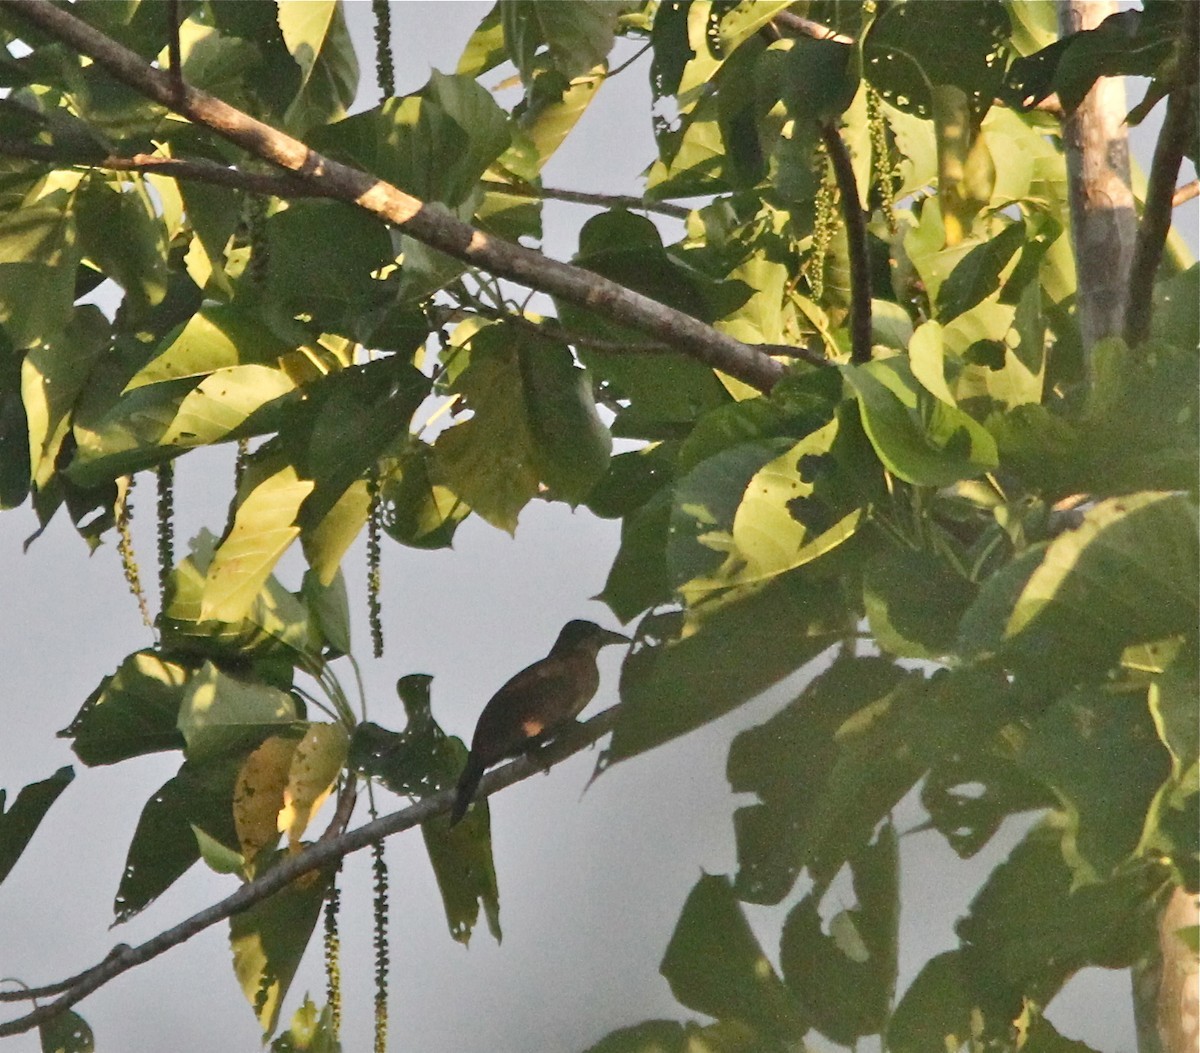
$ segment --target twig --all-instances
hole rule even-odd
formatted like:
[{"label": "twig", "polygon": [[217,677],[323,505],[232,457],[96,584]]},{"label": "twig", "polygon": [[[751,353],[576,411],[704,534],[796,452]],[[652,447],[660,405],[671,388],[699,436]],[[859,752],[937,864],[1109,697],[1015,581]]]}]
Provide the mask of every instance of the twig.
[{"label": "twig", "polygon": [[691,212],[688,208],[666,202],[655,202],[631,195],[612,195],[546,187],[537,187],[522,183],[508,183],[491,180],[481,180],[481,185],[485,190],[535,199],[544,199],[609,208],[621,208],[658,213],[675,218],[687,219]]},{"label": "twig", "polygon": [[0,136],[0,155],[66,166],[162,175],[281,197],[333,197],[321,187],[289,175],[276,175],[249,172],[205,160],[186,160],[141,153],[130,156],[107,155],[99,157],[43,144],[18,141]]},{"label": "twig", "polygon": [[[636,354],[653,355],[676,354],[676,350],[660,343],[631,343],[627,341],[607,340],[574,332],[551,317],[536,321],[519,314],[499,310],[477,302],[469,310],[461,307],[433,307],[429,313],[438,326],[475,316],[479,316],[514,325],[539,336],[602,354]],[[774,344],[751,345],[772,356],[800,359],[816,366],[825,367],[833,364],[819,352],[806,346]]]},{"label": "twig", "polygon": [[822,23],[785,11],[774,16],[773,22],[779,27],[787,29],[792,32],[818,39],[825,39],[845,44],[855,44],[854,38],[841,33]]},{"label": "twig", "polygon": [[147,64],[141,57],[47,0],[0,0],[0,7],[92,59],[122,83],[216,133],[258,157],[328,188],[329,196],[352,203],[402,229],[417,240],[466,263],[646,332],[709,366],[765,392],[770,390],[783,374],[783,367],[766,355],[688,315],[584,269],[551,259],[538,252],[487,234],[369,174],[326,158],[296,139],[185,83],[179,106],[169,76]]},{"label": "twig", "polygon": [[1172,207],[1178,207],[1195,198],[1200,196],[1200,179],[1196,179],[1176,189],[1172,197]]},{"label": "twig", "polygon": [[850,273],[851,295],[850,312],[851,362],[858,364],[869,362],[871,358],[872,296],[867,236],[866,217],[861,205],[851,157],[837,127],[836,121],[827,121],[820,124],[820,133],[828,152],[840,193],[843,218],[846,228]]},{"label": "twig", "polygon": [[[59,984],[0,995],[5,1000],[33,998],[62,991],[57,998],[17,1018],[0,1024],[0,1037],[22,1033],[54,1017],[121,974],[152,959],[214,925],[266,899],[306,873],[330,867],[344,857],[381,839],[450,812],[455,795],[453,789],[444,790],[329,840],[321,840],[283,861],[234,893],[137,946],[119,946],[95,966]],[[615,705],[582,724],[574,725],[540,750],[536,758],[526,755],[485,775],[480,784],[480,795],[488,795],[544,771],[547,767],[593,744],[612,728],[621,707]]]},{"label": "twig", "polygon": [[1146,197],[1130,270],[1126,307],[1124,339],[1128,346],[1137,346],[1149,333],[1154,281],[1171,224],[1174,192],[1189,133],[1189,121],[1194,119],[1197,87],[1194,79],[1200,29],[1200,5],[1185,5],[1179,51],[1180,77],[1169,92],[1165,117],[1157,141],[1147,184]]},{"label": "twig", "polygon": [[180,0],[168,0],[166,7],[168,26],[168,54],[169,70],[175,90],[177,100],[182,100],[184,96],[184,87],[180,40]]}]

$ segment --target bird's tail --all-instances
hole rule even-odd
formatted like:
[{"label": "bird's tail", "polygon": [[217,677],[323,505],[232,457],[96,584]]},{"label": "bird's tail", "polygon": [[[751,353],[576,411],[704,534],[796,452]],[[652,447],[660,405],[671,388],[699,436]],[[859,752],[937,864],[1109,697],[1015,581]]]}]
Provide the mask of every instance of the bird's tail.
[{"label": "bird's tail", "polygon": [[457,783],[455,800],[450,816],[450,825],[454,826],[462,819],[475,794],[484,771],[476,756],[472,753],[469,757]]}]

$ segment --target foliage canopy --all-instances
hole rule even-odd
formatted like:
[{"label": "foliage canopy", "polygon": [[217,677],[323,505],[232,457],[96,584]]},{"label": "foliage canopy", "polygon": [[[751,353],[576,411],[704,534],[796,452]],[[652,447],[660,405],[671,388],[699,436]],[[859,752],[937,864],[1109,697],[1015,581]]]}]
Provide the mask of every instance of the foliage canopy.
[{"label": "foliage canopy", "polygon": [[[553,294],[543,313],[471,257],[337,197],[321,164],[279,177],[226,131],[179,115],[36,17],[39,4],[5,0],[0,26],[0,504],[69,517],[88,546],[125,529],[132,480],[157,472],[162,502],[162,593],[154,646],[132,653],[90,695],[64,733],[84,766],[178,750],[180,769],[144,806],[113,907],[119,921],[141,911],[198,861],[253,883],[299,850],[319,804],[364,779],[415,800],[451,786],[465,754],[432,720],[427,677],[400,682],[409,725],[399,732],[358,720],[334,670],[351,645],[341,559],[363,530],[415,548],[446,547],[469,514],[511,533],[530,500],[562,501],[620,521],[622,542],[601,597],[637,637],[621,671],[621,705],[601,771],[708,723],[810,662],[821,672],[780,713],[730,743],[729,785],[758,799],[736,810],[737,872],[700,878],[684,906],[661,968],[680,1004],[715,1023],[651,1021],[611,1034],[595,1050],[784,1050],[813,1029],[843,1045],[880,1033],[888,1051],[1080,1048],[1057,1035],[1041,1011],[1077,969],[1134,965],[1152,952],[1158,908],[1174,888],[1200,889],[1197,836],[1197,267],[1170,251],[1160,270],[1150,335],[1082,346],[1060,117],[1034,105],[1054,94],[1071,110],[1101,74],[1152,78],[1134,121],[1163,99],[1191,110],[1182,152],[1196,160],[1195,8],[1163,0],[1058,41],[1051,4],[1034,2],[498,2],[466,44],[457,71],[348,117],[360,67],[337,2],[77,3],[70,12],[145,62],[170,67],[169,12],[176,9],[182,81],[425,203],[422,215],[474,223],[485,243],[537,245],[551,200],[538,174],[603,86],[614,41],[648,48],[657,147],[639,201],[607,201],[580,232],[574,265],[669,308],[660,326],[608,294],[574,298],[530,262],[526,285]],[[931,960],[907,991],[897,994],[898,838],[889,813],[915,787],[934,827],[963,858],[979,853],[1007,816],[1036,811],[1027,836],[986,880],[958,928],[959,947]],[[230,920],[236,972],[268,1036],[333,883],[322,869]],[[454,939],[469,940],[481,910],[498,938],[498,891],[484,807],[450,831],[442,809],[422,824]],[[221,536],[204,533],[175,561],[169,520],[170,464],[193,449],[241,443],[234,500]],[[72,772],[24,788],[0,823],[0,877],[5,876]],[[739,344],[759,372],[726,372],[670,334],[682,315]],[[277,1049],[334,1049],[337,1013],[304,1004]],[[746,920],[745,904],[778,904],[799,890],[771,964]],[[71,1011],[42,1026],[62,1048],[82,1049],[87,1025]],[[277,561],[298,542],[309,569],[297,589],[275,577]],[[520,99],[506,110],[487,87],[514,70]],[[837,875],[850,875],[855,905],[829,916]],[[119,290],[115,314],[94,304],[100,288]]]}]

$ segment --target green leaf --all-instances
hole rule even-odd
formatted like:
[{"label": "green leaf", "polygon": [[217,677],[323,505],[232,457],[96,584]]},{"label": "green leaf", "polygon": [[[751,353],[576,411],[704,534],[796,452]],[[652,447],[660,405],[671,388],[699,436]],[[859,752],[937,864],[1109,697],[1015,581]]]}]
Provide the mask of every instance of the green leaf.
[{"label": "green leaf", "polygon": [[735,815],[739,868],[736,886],[741,899],[774,904],[787,894],[802,867],[807,866],[822,890],[843,863],[867,845],[877,824],[918,779],[926,767],[911,748],[941,708],[921,677],[881,659],[841,659],[814,681],[789,706],[765,724],[737,735],[729,751],[728,776],[733,792],[757,792],[761,803],[739,808]]},{"label": "green leaf", "polygon": [[956,928],[964,947],[964,974],[970,978],[972,999],[983,1009],[988,1034],[1007,1036],[1025,998],[1046,1006],[1067,979],[1079,969],[1093,965],[1121,969],[1140,959],[1156,944],[1156,910],[1153,894],[1163,875],[1155,868],[1143,868],[1108,882],[1073,888],[1072,876],[1061,855],[1060,833],[1051,822],[1036,826],[991,875]]},{"label": "green leaf", "polygon": [[203,760],[261,733],[263,725],[290,725],[298,716],[293,698],[285,692],[265,684],[239,679],[222,672],[210,662],[205,662],[188,683],[178,717],[178,728],[184,739],[189,760]]},{"label": "green leaf", "polygon": [[348,596],[344,578],[340,570],[335,573],[330,583],[324,585],[316,571],[310,569],[304,576],[301,593],[312,620],[326,644],[337,655],[351,654],[350,615]]},{"label": "green leaf", "polygon": [[380,488],[380,497],[383,528],[395,541],[418,548],[440,548],[450,546],[457,526],[471,509],[446,486],[434,484],[430,477],[431,449],[423,443],[414,443],[413,447],[403,453],[393,462],[385,462]]},{"label": "green leaf", "polygon": [[928,1053],[932,1050],[960,1050],[973,1036],[972,1018],[973,1001],[970,997],[962,951],[954,950],[939,954],[927,961],[896,1007],[888,1023],[886,1034],[886,1048],[893,1053]]},{"label": "green leaf", "polygon": [[1170,79],[1169,67],[1183,32],[1181,27],[1184,5],[1173,3],[1147,5],[1146,11],[1135,10],[1123,11],[1106,19],[1095,29],[1074,33],[1013,64],[1007,79],[1004,98],[1029,107],[1056,91],[1068,113],[1076,109],[1098,77],[1128,75]]},{"label": "green leaf", "polygon": [[297,388],[285,370],[261,365],[242,365],[216,371],[196,384],[194,378],[156,383],[137,388],[105,407],[82,407],[76,412],[74,432],[78,447],[68,469],[68,479],[79,486],[90,487],[159,464],[186,449],[270,430],[277,422],[277,413]]},{"label": "green leaf", "polygon": [[1001,276],[1019,250],[1024,247],[1026,236],[1026,224],[1019,219],[982,244],[970,249],[958,262],[937,291],[937,318],[944,323],[967,311],[1000,289]]},{"label": "green leaf", "polygon": [[313,481],[299,477],[293,464],[266,467],[256,480],[249,472],[239,494],[232,526],[216,551],[207,571],[200,613],[200,620],[237,621],[246,617],[279,559],[301,532],[297,520],[300,506],[313,489]]},{"label": "green leaf", "polygon": [[826,1036],[843,1045],[852,1046],[857,1038],[881,1032],[886,1024],[895,991],[898,947],[899,902],[898,843],[894,828],[886,822],[873,844],[867,845],[849,861],[858,906],[840,911],[830,922],[828,935],[823,931],[818,896],[808,895],[788,913],[781,939],[780,959],[785,982],[810,1015],[812,1024]]},{"label": "green leaf", "polygon": [[144,185],[137,182],[129,192],[121,192],[120,183],[91,178],[77,199],[76,222],[81,253],[126,291],[135,309],[144,310],[161,302],[167,292],[167,238],[164,226]]},{"label": "green leaf", "polygon": [[[872,459],[853,418],[840,415],[795,443],[780,439],[732,447],[699,465],[677,483],[667,556],[671,572],[686,603],[694,605],[715,591],[761,582],[819,558],[854,535],[861,517],[863,496],[870,486]],[[852,426],[842,430],[848,418]]]},{"label": "green leaf", "polygon": [[[709,320],[712,313],[706,299],[706,283],[702,276],[684,267],[663,248],[660,234],[649,220],[620,210],[595,216],[582,227],[574,263],[701,319]],[[619,396],[630,399],[632,411],[654,421],[693,421],[706,411],[730,400],[712,370],[683,356],[655,357],[603,354],[582,350],[580,359]],[[603,338],[644,342],[644,334],[599,320],[594,314],[561,302],[557,304],[559,315],[574,332]]]},{"label": "green leaf", "polygon": [[1003,630],[1006,650],[1017,661],[1039,665],[1053,663],[1060,680],[1090,674],[1093,678],[1114,662],[1125,646],[1193,632],[1198,619],[1197,599],[1189,584],[1200,575],[1196,507],[1186,495],[1153,492],[1133,494],[1101,502],[1085,513],[1080,526],[1053,539],[1017,597]]},{"label": "green leaf", "polygon": [[109,324],[97,307],[85,306],[74,311],[66,327],[48,343],[30,350],[22,362],[20,390],[27,418],[29,448],[32,453],[32,479],[38,487],[45,488],[55,473],[64,440],[70,432],[72,411],[88,383],[97,360],[109,346]]},{"label": "green leaf", "polygon": [[1072,871],[1076,885],[1107,879],[1136,852],[1142,840],[1148,812],[1158,789],[1170,773],[1170,757],[1158,738],[1150,713],[1139,695],[1086,686],[1058,700],[1031,728],[1028,745],[1019,758],[1023,767],[1053,790],[1062,811],[1063,856]]},{"label": "green leaf", "polygon": [[312,137],[314,147],[336,153],[424,201],[439,201],[449,206],[459,206],[472,195],[481,176],[510,144],[511,138],[507,117],[484,88],[468,76],[447,76],[435,71],[421,94],[387,100],[378,107],[342,120]]},{"label": "green leaf", "polygon": [[38,1029],[42,1053],[93,1053],[95,1046],[93,1033],[89,1025],[78,1013],[68,1009],[53,1016],[49,1021],[39,1024]]},{"label": "green leaf", "polygon": [[14,346],[29,347],[46,341],[57,335],[69,321],[75,292],[75,277],[80,252],[74,220],[75,190],[83,176],[76,172],[55,172],[43,179],[20,205],[0,217],[0,300],[0,321]]},{"label": "green leaf", "polygon": [[960,619],[975,596],[975,588],[942,559],[929,552],[903,549],[884,549],[870,559],[866,566],[863,581],[864,604],[871,631],[880,647],[898,657],[933,659],[948,654],[954,649]]},{"label": "green leaf", "polygon": [[549,486],[551,495],[578,504],[607,468],[611,439],[597,416],[587,375],[574,367],[567,348],[492,325],[466,337],[459,355],[470,362],[449,384],[473,411],[472,419],[443,431],[434,445],[433,478],[453,491],[487,521],[512,533],[520,510],[537,491],[539,478]]},{"label": "green leaf", "polygon": [[191,673],[188,669],[151,650],[142,650],[127,657],[115,673],[105,678],[87,699],[69,726],[59,734],[72,740],[72,749],[81,761],[90,766],[113,763],[147,753],[183,747],[177,726],[178,712]]},{"label": "green leaf", "polygon": [[[30,490],[31,458],[30,424],[27,409],[22,399],[21,373],[22,369],[22,357],[15,352],[0,327],[0,510],[16,507],[24,501]],[[34,471],[38,462],[33,462]]]},{"label": "green leaf", "polygon": [[201,858],[200,840],[204,839],[229,851],[238,841],[234,827],[231,802],[235,781],[243,759],[240,755],[214,757],[202,763],[185,761],[178,773],[159,788],[144,805],[128,850],[113,908],[116,922],[124,922],[150,904]]},{"label": "green leaf", "polygon": [[622,518],[620,547],[607,576],[604,588],[597,598],[606,603],[623,624],[643,611],[670,599],[673,588],[667,569],[667,549],[674,496],[665,488]]},{"label": "green leaf", "polygon": [[[912,0],[887,8],[872,24],[863,43],[863,65],[868,80],[893,107],[928,118],[932,108],[931,87],[951,84],[965,92],[976,120],[990,107],[1004,78],[1005,66],[1002,45],[1011,31],[1006,6],[997,0]],[[947,32],[953,32],[953,47],[937,47],[934,42],[945,41]]]},{"label": "green leaf", "polygon": [[[534,79],[518,121],[522,139],[514,145],[514,150],[522,150],[522,159],[530,149],[533,155],[532,173],[539,172],[583,116],[606,80],[606,67],[602,64],[569,80],[558,71],[540,71]],[[500,158],[500,166],[517,161],[511,151]]]},{"label": "green leaf", "polygon": [[[356,728],[351,745],[349,767],[374,778],[398,794],[419,798],[454,785],[468,754],[460,739],[448,737],[431,715],[429,686],[432,678],[423,674],[408,674],[396,684],[409,721],[402,732],[391,732],[367,721]],[[422,833],[443,901],[449,932],[456,941],[468,944],[482,908],[491,934],[499,942],[501,938],[498,889],[491,848],[489,812],[486,807],[475,807],[453,828],[445,815],[422,823]]]},{"label": "green leaf", "polygon": [[395,294],[395,280],[385,281],[377,275],[392,264],[397,254],[384,224],[374,216],[344,203],[329,201],[292,201],[286,210],[275,212],[264,223],[268,260],[265,286],[271,298],[291,313],[309,316],[326,332],[337,332],[366,342],[371,322]]},{"label": "green leaf", "polygon": [[938,400],[916,382],[906,358],[898,356],[857,366],[847,365],[840,368],[858,398],[864,428],[883,464],[899,478],[918,485],[943,486],[993,470],[998,462],[995,443],[990,434],[967,414]]},{"label": "green leaf", "polygon": [[500,6],[497,2],[481,20],[469,39],[460,57],[456,73],[462,75],[477,77],[493,69],[508,57],[504,45],[504,36]]},{"label": "green leaf", "polygon": [[[811,581],[801,571],[785,574],[690,616],[687,622],[681,613],[648,614],[639,625],[638,641],[622,668],[621,685],[622,708],[609,746],[602,754],[597,767],[602,770],[706,724],[755,696],[818,655],[843,634],[849,614],[837,593],[823,582]],[[775,630],[780,624],[790,626],[786,634]]]},{"label": "green leaf", "polygon": [[342,116],[355,97],[359,72],[353,44],[339,0],[279,0],[278,20],[287,48],[300,68],[301,76],[299,90],[284,116],[285,127],[294,134],[302,135],[314,127],[326,124]]},{"label": "green leaf", "polygon": [[235,655],[271,656],[281,654],[289,659],[319,657],[319,646],[311,632],[305,606],[273,577],[268,578],[243,618],[227,621],[202,619],[200,614],[206,579],[217,541],[208,531],[201,531],[191,542],[191,554],[177,565],[169,577],[164,608],[158,620],[163,645],[181,653],[220,657]]},{"label": "green leaf", "polygon": [[590,70],[607,57],[612,47],[618,16],[630,6],[623,0],[586,0],[568,5],[539,3],[535,0],[500,0],[499,6],[507,52],[527,83],[536,69],[547,63],[568,79]]},{"label": "green leaf", "polygon": [[296,880],[274,895],[230,917],[230,938],[235,973],[245,995],[252,1006],[266,1038],[274,1032],[281,1006],[314,930],[330,883],[329,876],[312,872]]},{"label": "green leaf", "polygon": [[545,340],[531,339],[520,342],[517,353],[534,452],[540,478],[549,488],[551,497],[576,506],[585,499],[601,476],[607,471],[611,449],[611,439],[608,430],[598,416],[589,372],[576,367],[567,348]]},{"label": "green leaf", "polygon": [[822,123],[840,116],[850,105],[858,89],[858,72],[855,67],[856,51],[851,45],[827,39],[817,39],[806,36],[796,36],[783,62],[782,83],[782,99],[790,115],[798,121]]},{"label": "green leaf", "polygon": [[276,1037],[271,1046],[272,1053],[341,1053],[341,1045],[338,1039],[333,1007],[328,1004],[319,1010],[307,995],[303,1002],[293,1015],[289,1029]]},{"label": "green leaf", "polygon": [[659,969],[677,999],[689,1008],[721,1020],[742,1020],[766,1034],[782,1040],[798,1040],[808,1028],[802,1010],[773,969],[752,932],[727,877],[704,874],[689,894]]},{"label": "green leaf", "polygon": [[12,805],[4,811],[6,792],[0,788],[0,883],[6,878],[27,846],[51,806],[74,777],[74,770],[69,766],[64,766],[46,779],[25,786],[18,794]]},{"label": "green leaf", "polygon": [[132,391],[147,385],[186,378],[207,376],[222,370],[245,365],[278,366],[293,349],[261,322],[256,314],[238,305],[210,304],[203,305],[180,329],[171,334],[151,360],[130,379],[125,390]]},{"label": "green leaf", "polygon": [[[939,832],[960,858],[970,859],[989,843],[1007,817],[1024,812],[1041,811],[1053,806],[1054,800],[1048,789],[1017,763],[1009,729],[1002,729],[992,740],[937,759],[921,785],[921,803],[930,817],[929,826]],[[970,705],[970,698],[962,698],[962,706]]]}]

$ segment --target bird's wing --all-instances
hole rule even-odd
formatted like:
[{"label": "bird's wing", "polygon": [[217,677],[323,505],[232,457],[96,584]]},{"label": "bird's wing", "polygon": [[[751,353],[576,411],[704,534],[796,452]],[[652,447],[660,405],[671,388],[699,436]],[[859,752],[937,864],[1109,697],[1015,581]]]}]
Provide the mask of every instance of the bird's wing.
[{"label": "bird's wing", "polygon": [[534,738],[574,715],[578,698],[585,686],[581,681],[574,663],[563,657],[543,660],[519,672],[503,685],[488,703],[480,717],[474,735],[472,749],[485,757],[487,765],[518,752]]}]

